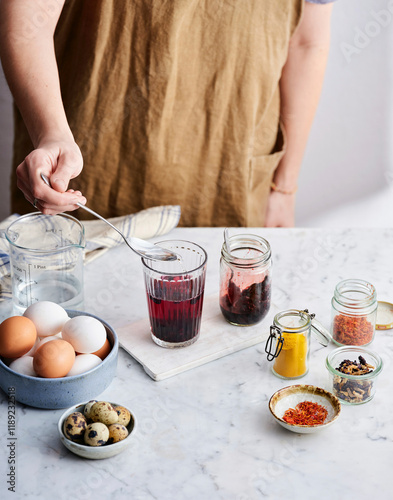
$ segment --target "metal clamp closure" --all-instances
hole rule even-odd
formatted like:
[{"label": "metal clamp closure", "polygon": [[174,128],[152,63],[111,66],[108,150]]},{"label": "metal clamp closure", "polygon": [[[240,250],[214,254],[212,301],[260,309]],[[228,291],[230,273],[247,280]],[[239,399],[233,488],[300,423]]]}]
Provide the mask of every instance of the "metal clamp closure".
[{"label": "metal clamp closure", "polygon": [[[270,334],[267,340],[265,347],[265,351],[267,354],[267,361],[271,361],[279,355],[282,349],[284,341],[281,330],[276,326],[272,325],[270,328]],[[273,353],[273,340],[277,338],[277,342],[275,347],[275,351]]]},{"label": "metal clamp closure", "polygon": [[312,321],[315,317],[316,316],[315,313],[309,313],[309,310],[307,309],[305,309],[300,312],[303,312],[309,316]]}]

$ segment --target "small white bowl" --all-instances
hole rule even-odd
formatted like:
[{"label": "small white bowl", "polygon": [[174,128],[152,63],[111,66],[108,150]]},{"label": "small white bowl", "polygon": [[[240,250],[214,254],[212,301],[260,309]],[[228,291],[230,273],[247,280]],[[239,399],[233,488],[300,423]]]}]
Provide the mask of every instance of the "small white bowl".
[{"label": "small white bowl", "polygon": [[[273,394],[269,402],[269,408],[273,416],[278,423],[285,428],[293,432],[300,433],[313,433],[326,428],[336,421],[340,413],[341,409],[340,401],[331,393],[321,388],[310,385],[293,385],[284,388]],[[315,402],[323,406],[329,411],[325,423],[314,426],[290,424],[283,420],[283,416],[286,410],[290,408],[295,408],[297,404],[304,401],[308,401]]]},{"label": "small white bowl", "polygon": [[131,415],[131,420],[127,427],[128,435],[125,439],[116,443],[99,446],[96,447],[77,443],[72,441],[65,437],[63,430],[63,425],[66,418],[73,412],[82,412],[86,403],[78,404],[69,408],[63,413],[58,422],[58,430],[61,441],[66,448],[75,454],[87,459],[103,459],[111,457],[120,453],[126,449],[131,444],[136,430],[137,422],[135,416],[130,409],[119,403],[109,403],[116,405],[120,405],[128,409]]}]

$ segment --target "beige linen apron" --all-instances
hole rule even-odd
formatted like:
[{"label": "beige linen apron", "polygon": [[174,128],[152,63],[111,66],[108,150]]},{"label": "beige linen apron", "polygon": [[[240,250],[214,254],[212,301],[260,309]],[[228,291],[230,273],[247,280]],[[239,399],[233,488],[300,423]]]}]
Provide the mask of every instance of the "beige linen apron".
[{"label": "beige linen apron", "polygon": [[[68,0],[65,5],[56,30],[55,41],[63,99],[70,126],[84,156],[84,170],[69,186],[83,191],[90,207],[107,217],[131,213],[154,205],[179,204],[182,209],[181,226],[262,226],[273,173],[284,151],[283,137],[279,124],[279,81],[287,56],[289,40],[300,20],[304,0]],[[32,148],[19,114],[15,114],[14,168],[20,163]],[[13,175],[13,210],[22,213],[33,210],[17,189]]]}]

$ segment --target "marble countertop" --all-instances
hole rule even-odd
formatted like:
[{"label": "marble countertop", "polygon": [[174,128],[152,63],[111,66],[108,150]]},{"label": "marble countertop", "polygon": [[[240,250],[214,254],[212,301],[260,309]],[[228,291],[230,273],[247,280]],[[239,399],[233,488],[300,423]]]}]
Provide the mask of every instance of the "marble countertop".
[{"label": "marble countertop", "polygon": [[[393,405],[391,377],[393,350],[393,331],[378,331],[371,347],[383,357],[384,369],[378,380],[376,396],[370,403],[354,407],[342,405],[340,418],[324,431],[308,435],[293,434],[273,422],[267,402],[276,390],[294,383],[304,383],[329,388],[324,358],[335,346],[323,347],[312,339],[309,374],[297,381],[285,381],[273,376],[262,343],[159,382],[153,381],[133,358],[120,348],[117,376],[100,398],[121,402],[134,410],[139,425],[133,446],[123,453],[110,459],[94,461],[77,458],[62,445],[57,433],[57,421],[64,410],[40,410],[17,404],[16,495],[7,491],[7,443],[5,437],[7,422],[7,395],[0,393],[0,416],[1,436],[0,490],[1,498],[51,498],[64,499],[129,498],[133,500],[181,500],[218,499],[229,500],[329,498],[390,498],[393,427],[392,421]],[[368,280],[375,285],[380,300],[393,301],[393,278],[392,267],[393,229],[259,229],[243,231],[236,228],[232,233],[251,232],[265,237],[271,243],[273,256],[273,300],[280,309],[310,309],[326,327],[330,324],[330,302],[335,285],[342,279],[357,278]],[[100,317],[116,329],[147,316],[147,307],[140,260],[123,244],[85,267],[85,310]],[[163,239],[177,238],[194,241],[206,248],[209,258],[205,293],[218,293],[219,258],[222,241],[222,229],[204,228],[177,228]]]}]

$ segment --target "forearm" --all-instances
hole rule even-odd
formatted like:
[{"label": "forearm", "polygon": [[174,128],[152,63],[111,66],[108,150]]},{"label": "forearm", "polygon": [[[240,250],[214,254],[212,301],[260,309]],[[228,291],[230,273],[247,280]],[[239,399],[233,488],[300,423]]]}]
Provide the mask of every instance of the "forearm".
[{"label": "forearm", "polygon": [[311,32],[309,26],[315,19],[306,12],[298,33],[295,34],[289,48],[288,58],[283,70],[280,84],[281,98],[281,119],[285,129],[287,138],[286,152],[275,173],[274,182],[282,189],[290,191],[296,187],[300,168],[308,137],[320,96],[328,56],[329,44],[330,6],[323,6],[309,5],[313,14],[317,11],[318,17],[324,9],[322,20],[319,24],[320,32],[311,35],[311,40],[302,34]]},{"label": "forearm", "polygon": [[[83,165],[82,156],[69,127],[62,102],[58,72],[55,54],[53,35],[65,0],[53,0],[49,3],[36,0],[0,0],[0,55],[5,74],[16,103],[20,111],[35,149],[16,167],[17,184],[27,200],[45,214],[53,214],[76,209],[79,203],[86,203],[85,199],[79,191],[67,190],[69,181],[81,172]],[[52,189],[42,182],[41,173],[47,175],[51,180]]]},{"label": "forearm", "polygon": [[61,97],[60,87],[53,40],[54,31],[65,0],[58,0],[54,2],[39,2],[28,0],[0,0],[0,55],[7,80],[16,103],[22,115],[30,136],[35,147],[38,147],[43,140],[48,141],[66,137],[73,138],[68,125]]}]

